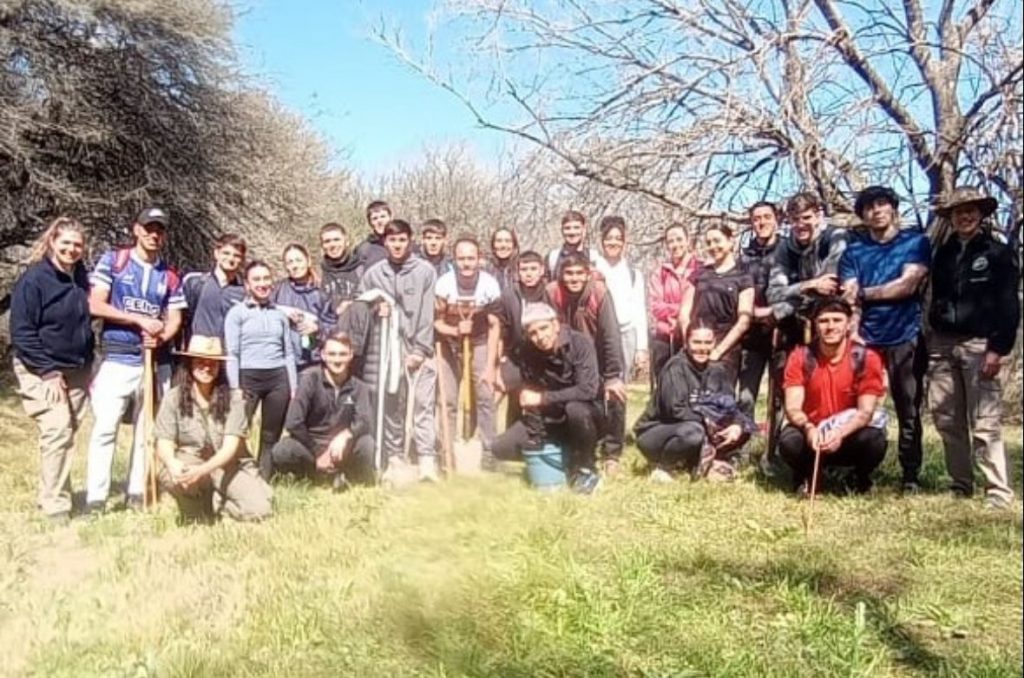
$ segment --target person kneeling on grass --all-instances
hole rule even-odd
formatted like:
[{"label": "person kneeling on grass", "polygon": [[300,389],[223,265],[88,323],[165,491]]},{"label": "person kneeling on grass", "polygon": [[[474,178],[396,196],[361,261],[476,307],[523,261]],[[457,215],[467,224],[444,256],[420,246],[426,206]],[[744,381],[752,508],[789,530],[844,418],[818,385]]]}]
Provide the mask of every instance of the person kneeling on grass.
[{"label": "person kneeling on grass", "polygon": [[709,359],[715,344],[715,333],[710,327],[691,325],[687,332],[686,350],[670,358],[657,378],[656,388],[645,411],[634,427],[639,449],[652,465],[651,480],[655,482],[671,482],[673,469],[689,470],[695,477],[709,476],[713,478],[732,479],[733,471],[728,461],[729,453],[739,448],[747,439],[754,426],[747,416],[741,414],[732,394],[731,378],[724,364]]},{"label": "person kneeling on grass", "polygon": [[271,451],[275,469],[307,476],[331,476],[335,491],[347,490],[349,481],[373,483],[374,444],[371,428],[372,405],[369,388],[351,374],[353,347],[351,339],[343,332],[336,331],[325,339],[320,351],[322,366],[316,370],[309,370],[301,376],[297,392],[288,409],[285,424],[289,437],[280,440]]},{"label": "person kneeling on grass", "polygon": [[878,352],[850,340],[852,308],[847,302],[834,298],[822,300],[815,309],[812,319],[817,339],[809,346],[796,348],[787,359],[783,381],[785,412],[788,424],[779,435],[779,454],[793,470],[796,490],[801,497],[809,493],[816,455],[820,454],[820,467],[852,467],[854,474],[854,492],[868,492],[872,485],[871,474],[883,460],[886,452],[885,413],[877,407],[885,392],[882,360]]},{"label": "person kneeling on grass", "polygon": [[524,307],[522,322],[528,340],[520,351],[523,386],[519,396],[523,416],[496,439],[492,449],[497,459],[517,459],[524,451],[540,451],[547,442],[562,446],[564,465],[571,480],[573,492],[591,494],[600,487],[601,479],[594,469],[595,451],[602,422],[599,405],[600,389],[596,354],[592,342],[581,333],[561,326],[552,307],[542,302]]},{"label": "person kneeling on grass", "polygon": [[232,393],[223,375],[221,364],[225,358],[219,337],[192,336],[186,352],[178,353],[185,361],[175,377],[175,384],[162,399],[154,427],[158,456],[163,466],[160,476],[162,486],[175,497],[185,520],[211,520],[225,510],[232,518],[242,521],[259,521],[270,517],[272,494],[270,486],[260,478],[256,464],[248,453],[245,444],[247,425],[244,400],[241,393]]}]

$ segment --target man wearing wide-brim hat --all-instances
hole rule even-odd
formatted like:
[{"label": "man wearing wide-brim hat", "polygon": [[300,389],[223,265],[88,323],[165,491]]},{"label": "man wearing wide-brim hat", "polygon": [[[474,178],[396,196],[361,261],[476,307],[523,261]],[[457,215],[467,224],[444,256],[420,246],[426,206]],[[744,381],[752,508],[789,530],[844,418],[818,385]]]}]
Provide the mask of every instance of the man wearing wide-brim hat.
[{"label": "man wearing wide-brim hat", "polygon": [[256,465],[246,448],[248,422],[245,412],[245,401],[240,393],[232,394],[223,375],[223,363],[226,359],[219,337],[192,335],[187,350],[177,354],[186,360],[175,378],[174,385],[162,399],[154,428],[158,456],[162,464],[161,483],[176,499],[185,520],[211,520],[223,511],[237,520],[256,521],[268,518],[271,514],[272,489],[259,475]]},{"label": "man wearing wide-brim hat", "polygon": [[1013,499],[1007,458],[1002,439],[1002,387],[999,375],[1002,360],[1013,348],[1021,311],[1018,296],[1019,267],[1014,251],[983,226],[983,220],[995,211],[998,203],[974,187],[960,187],[949,193],[935,213],[949,220],[950,236],[936,248],[933,260],[932,292],[928,318],[932,333],[929,339],[929,402],[935,425],[943,441],[947,469],[952,479],[951,491],[958,497],[970,497],[974,491],[972,457],[976,459],[985,479],[986,505],[991,508],[1009,508]]}]

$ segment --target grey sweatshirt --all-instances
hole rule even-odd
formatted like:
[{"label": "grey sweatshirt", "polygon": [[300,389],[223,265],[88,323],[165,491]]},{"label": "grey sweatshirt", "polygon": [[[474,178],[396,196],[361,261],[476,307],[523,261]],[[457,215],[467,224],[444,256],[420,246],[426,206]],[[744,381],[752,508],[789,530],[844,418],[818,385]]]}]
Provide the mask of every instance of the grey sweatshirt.
[{"label": "grey sweatshirt", "polygon": [[283,312],[272,304],[261,306],[249,298],[242,303],[232,306],[225,318],[225,339],[227,359],[227,377],[229,388],[240,388],[239,369],[269,369],[283,367],[287,369],[290,390],[294,393],[297,383],[296,366],[290,338],[289,318]]},{"label": "grey sweatshirt", "polygon": [[375,263],[367,269],[360,283],[359,293],[377,289],[393,297],[401,313],[400,334],[406,351],[428,358],[434,354],[434,315],[436,274],[433,266],[422,259],[410,256],[400,264],[395,264],[388,259]]}]

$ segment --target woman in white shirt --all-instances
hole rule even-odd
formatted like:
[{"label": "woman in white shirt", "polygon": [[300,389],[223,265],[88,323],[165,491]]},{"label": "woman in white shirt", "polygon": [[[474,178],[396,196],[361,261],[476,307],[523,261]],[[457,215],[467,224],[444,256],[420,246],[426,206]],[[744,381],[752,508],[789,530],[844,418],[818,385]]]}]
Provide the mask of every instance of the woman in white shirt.
[{"label": "woman in white shirt", "polygon": [[633,371],[645,371],[649,368],[648,329],[646,303],[645,276],[628,263],[625,257],[626,243],[626,225],[622,216],[605,216],[600,223],[601,255],[596,258],[596,268],[603,276],[615,308],[621,332],[626,381],[629,381]]}]

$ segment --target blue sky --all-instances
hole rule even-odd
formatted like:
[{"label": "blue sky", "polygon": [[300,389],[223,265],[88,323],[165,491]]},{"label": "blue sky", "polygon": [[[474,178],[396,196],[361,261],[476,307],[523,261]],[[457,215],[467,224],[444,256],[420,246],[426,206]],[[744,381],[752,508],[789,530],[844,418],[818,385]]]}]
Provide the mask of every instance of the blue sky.
[{"label": "blue sky", "polygon": [[498,134],[477,129],[471,115],[451,96],[399,63],[386,49],[368,38],[371,27],[383,14],[389,21],[400,23],[406,36],[422,45],[433,3],[429,0],[388,0],[362,3],[349,0],[248,0],[242,3],[235,25],[235,37],[242,61],[249,72],[262,76],[284,104],[306,116],[337,150],[347,154],[341,163],[367,177],[378,175],[398,162],[412,160],[424,145],[466,139],[483,154],[497,150],[502,140]]}]

